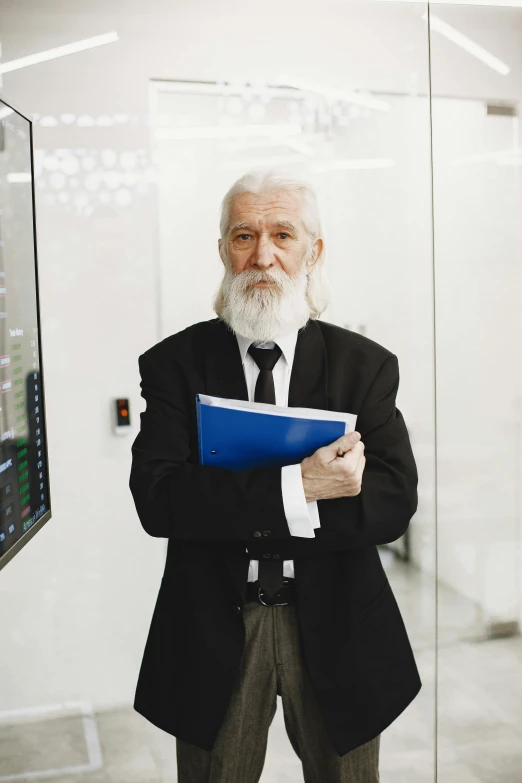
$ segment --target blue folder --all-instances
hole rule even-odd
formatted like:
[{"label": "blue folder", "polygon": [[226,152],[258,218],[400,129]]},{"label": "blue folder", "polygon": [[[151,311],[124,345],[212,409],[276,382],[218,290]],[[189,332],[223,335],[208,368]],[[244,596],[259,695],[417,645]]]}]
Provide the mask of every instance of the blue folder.
[{"label": "blue folder", "polygon": [[298,463],[321,447],[329,444],[346,433],[346,421],[335,421],[317,420],[270,414],[248,410],[241,410],[202,404],[196,396],[200,464],[217,466],[233,470],[252,468],[283,466]]}]

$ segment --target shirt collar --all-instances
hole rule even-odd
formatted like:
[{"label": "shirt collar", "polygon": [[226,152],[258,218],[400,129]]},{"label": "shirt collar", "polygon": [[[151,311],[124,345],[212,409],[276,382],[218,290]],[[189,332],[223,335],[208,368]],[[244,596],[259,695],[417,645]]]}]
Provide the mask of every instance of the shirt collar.
[{"label": "shirt collar", "polygon": [[[273,340],[281,349],[284,357],[289,367],[292,367],[294,358],[298,333],[298,329],[296,329],[278,336]],[[254,341],[236,333],[238,343],[242,362],[244,364],[248,349]]]}]

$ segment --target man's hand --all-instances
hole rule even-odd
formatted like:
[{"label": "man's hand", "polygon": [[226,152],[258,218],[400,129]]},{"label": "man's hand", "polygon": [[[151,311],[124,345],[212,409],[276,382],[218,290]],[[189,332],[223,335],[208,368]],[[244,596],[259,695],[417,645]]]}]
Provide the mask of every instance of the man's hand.
[{"label": "man's hand", "polygon": [[[328,445],[318,449],[315,453],[301,461],[301,470],[306,501],[310,502],[315,500],[355,496],[359,494],[361,490],[362,476],[366,461],[364,454],[364,445],[360,439],[362,435],[357,431],[347,434]],[[345,452],[344,456],[339,456],[339,451]]]}]

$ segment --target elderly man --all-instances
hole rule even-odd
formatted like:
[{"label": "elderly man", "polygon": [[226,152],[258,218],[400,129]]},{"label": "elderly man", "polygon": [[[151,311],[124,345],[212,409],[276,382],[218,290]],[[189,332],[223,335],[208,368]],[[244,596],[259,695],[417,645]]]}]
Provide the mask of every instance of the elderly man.
[{"label": "elderly man", "polygon": [[[327,306],[322,230],[314,191],[305,183],[278,172],[252,171],[232,185],[222,204],[219,251],[226,271],[214,304],[218,318],[198,323],[164,339],[139,357],[142,394],[147,404],[133,447],[130,485],[141,524],[150,536],[168,538],[167,559],[138,678],[134,708],[151,722],[177,738],[178,783],[254,783],[260,779],[265,759],[268,731],[281,695],[286,730],[308,783],[377,783],[380,734],[415,698],[421,683],[402,619],[376,548],[402,536],[417,508],[417,471],[404,420],[395,404],[399,381],[398,357],[371,339],[317,319]],[[357,431],[323,447],[297,465],[235,471],[199,464],[196,394],[356,413]]]}]

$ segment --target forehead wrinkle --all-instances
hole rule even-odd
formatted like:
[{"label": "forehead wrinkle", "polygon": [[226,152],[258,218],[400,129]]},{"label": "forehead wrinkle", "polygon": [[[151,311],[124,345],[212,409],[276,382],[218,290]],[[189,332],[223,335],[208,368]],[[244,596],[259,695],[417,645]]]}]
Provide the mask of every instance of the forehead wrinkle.
[{"label": "forehead wrinkle", "polygon": [[280,215],[288,215],[293,219],[302,219],[301,214],[303,206],[303,201],[296,193],[274,192],[271,198],[267,198],[267,194],[255,194],[246,192],[239,195],[234,198],[230,206],[229,219],[244,217],[248,219],[252,216],[263,219],[268,218],[270,214],[275,216]]}]

